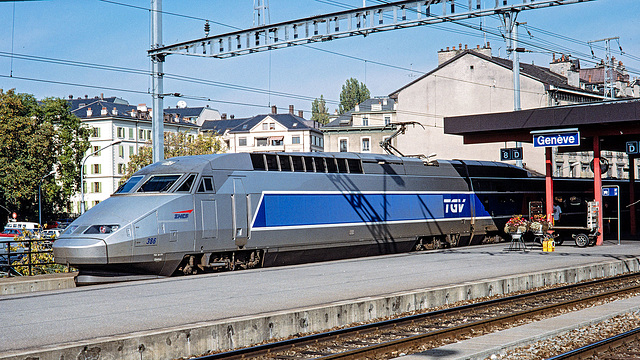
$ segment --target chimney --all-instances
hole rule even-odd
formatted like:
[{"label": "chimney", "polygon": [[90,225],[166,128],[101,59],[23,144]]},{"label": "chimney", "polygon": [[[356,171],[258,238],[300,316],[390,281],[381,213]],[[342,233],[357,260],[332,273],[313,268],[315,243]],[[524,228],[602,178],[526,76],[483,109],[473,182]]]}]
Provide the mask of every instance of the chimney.
[{"label": "chimney", "polygon": [[87,109],[86,115],[88,116],[86,117],[91,117],[92,115],[92,110],[89,106]]},{"label": "chimney", "polygon": [[290,114],[294,114],[294,105],[289,105],[289,112]]},{"label": "chimney", "polygon": [[69,95],[69,100],[73,100],[73,95]]},{"label": "chimney", "polygon": [[230,119],[235,119],[235,115],[233,114],[231,114],[230,117]]},{"label": "chimney", "polygon": [[108,112],[106,107],[102,107],[101,110],[101,116],[105,116],[108,115]]},{"label": "chimney", "polygon": [[273,105],[271,108],[271,114],[277,114],[277,106]]},{"label": "chimney", "polygon": [[85,94],[85,99],[88,99],[88,95]]},{"label": "chimney", "polygon": [[302,118],[304,117],[303,110],[298,110],[298,116]]},{"label": "chimney", "polygon": [[104,93],[101,93],[100,95],[100,99],[102,99],[103,101],[104,97]]},{"label": "chimney", "polygon": [[137,109],[140,112],[147,112],[148,110],[147,105],[143,103],[144,104],[138,104]]},{"label": "chimney", "polygon": [[227,119],[227,115],[226,113],[222,113],[221,116],[221,120],[225,120]]},{"label": "chimney", "polygon": [[117,114],[118,116],[118,111],[116,107],[113,107],[112,111],[112,115],[116,116]]}]

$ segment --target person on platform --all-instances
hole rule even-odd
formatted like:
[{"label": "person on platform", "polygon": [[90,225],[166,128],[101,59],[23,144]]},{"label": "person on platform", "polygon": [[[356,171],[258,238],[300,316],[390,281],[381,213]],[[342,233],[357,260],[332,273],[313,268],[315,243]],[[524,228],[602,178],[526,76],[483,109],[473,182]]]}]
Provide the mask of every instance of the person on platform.
[{"label": "person on platform", "polygon": [[558,203],[559,202],[554,202],[553,209],[553,214],[554,224],[557,224],[559,221],[561,217],[562,211]]}]

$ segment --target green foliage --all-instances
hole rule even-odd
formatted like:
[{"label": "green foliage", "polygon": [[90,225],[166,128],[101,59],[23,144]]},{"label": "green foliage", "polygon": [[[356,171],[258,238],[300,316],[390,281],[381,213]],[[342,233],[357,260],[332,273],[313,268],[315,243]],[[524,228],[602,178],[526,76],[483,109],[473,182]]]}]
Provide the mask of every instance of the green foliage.
[{"label": "green foliage", "polygon": [[[13,261],[11,265],[16,272],[24,276],[68,272],[68,269],[65,265],[55,264],[51,246],[52,244],[50,239],[37,240],[35,237],[36,233],[25,230],[22,236],[17,236],[12,240],[17,242],[11,244],[11,252],[16,253],[26,253],[20,260]],[[29,272],[29,265],[31,265],[31,275]]]},{"label": "green foliage", "polygon": [[80,178],[79,162],[88,147],[88,130],[83,127],[79,119],[70,113],[68,103],[62,99],[48,98],[39,103],[32,95],[18,93],[10,89],[7,93],[0,92],[0,202],[9,209],[17,211],[22,219],[37,219],[38,187],[40,180],[52,170],[56,170],[55,178],[49,177],[42,182],[42,195],[43,213],[63,212],[69,209],[69,197],[78,189]]},{"label": "green foliage", "polygon": [[349,111],[362,102],[370,98],[370,92],[364,83],[360,83],[357,79],[353,78],[349,78],[342,87],[342,90],[340,94],[340,98],[339,113],[342,114]]},{"label": "green foliage", "polygon": [[327,124],[329,121],[329,115],[328,110],[326,106],[326,102],[322,94],[319,99],[317,98],[313,101],[312,106],[312,115],[311,120],[316,121],[322,124]]},{"label": "green foliage", "polygon": [[[219,136],[211,136],[203,134],[198,134],[197,136],[191,135],[185,132],[180,132],[176,133],[164,133],[164,158],[168,158],[180,156],[198,155],[223,153],[225,148],[223,141]],[[146,146],[141,147],[137,154],[131,155],[126,168],[126,172],[121,181],[125,181],[132,176],[135,172],[152,163],[152,153],[151,142],[149,141]]]}]

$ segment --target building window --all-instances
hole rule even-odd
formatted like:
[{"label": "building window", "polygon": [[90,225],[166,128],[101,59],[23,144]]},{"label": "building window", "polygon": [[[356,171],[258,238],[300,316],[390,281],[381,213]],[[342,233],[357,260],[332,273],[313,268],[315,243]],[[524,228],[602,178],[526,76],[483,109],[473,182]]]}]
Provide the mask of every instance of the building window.
[{"label": "building window", "polygon": [[369,126],[369,121],[367,117],[363,117],[362,120],[362,126]]},{"label": "building window", "polygon": [[96,206],[100,201],[99,200],[95,200],[94,202],[93,200],[93,205],[91,206]]},{"label": "building window", "polygon": [[268,146],[268,138],[256,138],[256,146]]},{"label": "building window", "polygon": [[140,129],[139,130],[138,138],[141,140],[144,140],[144,130]]},{"label": "building window", "polygon": [[370,138],[366,137],[361,139],[361,152],[369,152],[371,151],[370,146]]},{"label": "building window", "polygon": [[269,130],[275,130],[275,123],[269,123]]},{"label": "building window", "polygon": [[129,146],[129,156],[131,156],[135,154],[134,151],[134,146]]},{"label": "building window", "polygon": [[92,167],[92,174],[101,174],[101,164],[93,164]]},{"label": "building window", "polygon": [[247,146],[247,138],[245,137],[240,137],[238,140],[238,146]]},{"label": "building window", "polygon": [[90,136],[95,137],[100,137],[100,128],[95,127],[93,128],[92,129],[92,135]]},{"label": "building window", "polygon": [[100,193],[102,189],[101,188],[101,182],[92,182],[92,192],[95,193]]},{"label": "building window", "polygon": [[268,125],[267,123],[263,123],[262,126],[262,130],[268,130]]},{"label": "building window", "polygon": [[101,148],[98,146],[93,146],[93,151],[91,152],[95,152],[94,156],[100,156],[100,153],[102,152],[97,151]]},{"label": "building window", "polygon": [[390,125],[391,123],[391,117],[389,116],[385,116],[384,118],[384,122],[385,126]]},{"label": "building window", "polygon": [[292,139],[292,144],[300,144],[300,136],[293,136]]},{"label": "building window", "polygon": [[125,129],[122,127],[117,127],[117,137],[120,138],[124,138],[125,136]]},{"label": "building window", "polygon": [[339,139],[339,152],[348,152],[348,139]]},{"label": "building window", "polygon": [[282,146],[283,144],[283,137],[275,137],[271,139],[271,146]]},{"label": "building window", "polygon": [[134,130],[133,128],[129,128],[129,139],[132,140],[134,139]]},{"label": "building window", "polygon": [[119,163],[118,166],[118,174],[122,175],[123,174],[125,173],[126,166],[125,164]]},{"label": "building window", "polygon": [[124,156],[125,151],[124,150],[124,146],[120,145],[119,144],[118,149],[119,157],[124,158],[125,154]]},{"label": "building window", "polygon": [[146,139],[151,139],[151,130],[146,130]]}]

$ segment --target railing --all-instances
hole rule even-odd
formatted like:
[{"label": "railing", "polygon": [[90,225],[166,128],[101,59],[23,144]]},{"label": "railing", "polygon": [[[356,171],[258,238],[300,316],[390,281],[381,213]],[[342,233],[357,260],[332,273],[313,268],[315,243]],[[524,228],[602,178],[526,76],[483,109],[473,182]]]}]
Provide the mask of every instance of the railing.
[{"label": "railing", "polygon": [[53,257],[52,243],[54,239],[50,238],[41,238],[34,236],[29,235],[11,238],[0,238],[0,277],[9,276],[31,276],[41,274],[57,272],[70,272],[70,267],[56,264]]}]

